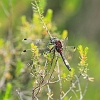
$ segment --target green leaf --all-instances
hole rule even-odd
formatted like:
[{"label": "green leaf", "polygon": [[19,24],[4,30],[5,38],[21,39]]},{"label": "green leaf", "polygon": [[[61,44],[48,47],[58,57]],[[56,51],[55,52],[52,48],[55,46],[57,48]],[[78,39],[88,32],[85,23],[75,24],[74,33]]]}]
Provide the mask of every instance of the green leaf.
[{"label": "green leaf", "polygon": [[12,87],[11,83],[7,83],[5,95],[3,99],[4,100],[10,100],[10,94]]},{"label": "green leaf", "polygon": [[62,39],[65,39],[68,35],[68,31],[66,30],[64,30],[62,34]]},{"label": "green leaf", "polygon": [[49,8],[46,14],[45,19],[47,23],[51,22],[52,18],[52,13],[54,12],[50,9]]},{"label": "green leaf", "polygon": [[43,12],[44,11],[46,4],[46,0],[40,0],[39,4],[40,10],[41,8]]},{"label": "green leaf", "polygon": [[84,54],[87,55],[88,51],[89,48],[87,47],[85,47]]}]

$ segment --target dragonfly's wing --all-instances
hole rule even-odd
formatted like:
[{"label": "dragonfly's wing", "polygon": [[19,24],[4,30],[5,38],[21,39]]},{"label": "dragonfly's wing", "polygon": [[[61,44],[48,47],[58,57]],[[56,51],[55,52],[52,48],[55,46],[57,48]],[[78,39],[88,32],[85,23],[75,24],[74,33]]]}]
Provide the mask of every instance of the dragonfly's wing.
[{"label": "dragonfly's wing", "polygon": [[67,37],[62,41],[63,47],[63,51],[66,58],[67,59],[69,60],[72,59],[73,53],[74,53],[76,49],[75,46],[67,46],[68,44],[68,37]]},{"label": "dragonfly's wing", "polygon": [[26,44],[33,43],[38,46],[43,45],[41,44],[45,43],[45,41],[41,39],[33,39],[29,38],[25,38],[21,41]]},{"label": "dragonfly's wing", "polygon": [[68,37],[67,37],[63,40],[62,41],[63,47],[67,46],[68,44]]},{"label": "dragonfly's wing", "polygon": [[75,46],[67,46],[66,49],[65,47],[63,51],[65,56],[67,60],[71,60],[73,56],[73,52],[74,53],[76,49]]},{"label": "dragonfly's wing", "polygon": [[21,41],[26,44],[24,46],[27,50],[27,47],[31,49],[30,46],[31,42],[32,43],[37,46],[40,51],[45,51],[46,50],[47,52],[48,46],[48,41],[40,39],[33,39],[29,38],[25,38]]}]

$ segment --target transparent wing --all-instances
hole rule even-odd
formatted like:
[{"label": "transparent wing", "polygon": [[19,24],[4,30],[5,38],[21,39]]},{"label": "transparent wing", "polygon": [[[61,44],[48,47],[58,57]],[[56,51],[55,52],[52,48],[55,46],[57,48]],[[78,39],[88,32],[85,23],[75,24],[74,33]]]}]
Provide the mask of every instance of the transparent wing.
[{"label": "transparent wing", "polygon": [[74,53],[76,49],[75,46],[68,46],[68,37],[67,37],[62,41],[63,47],[63,51],[65,56],[67,60],[71,60],[73,56],[73,52]]},{"label": "transparent wing", "polygon": [[36,39],[24,38],[22,41],[26,44],[33,43],[38,46],[39,46],[45,43],[45,41],[41,39]]},{"label": "transparent wing", "polygon": [[66,48],[66,47],[68,44],[68,37],[66,37],[63,41],[62,39],[62,43],[64,47],[62,48]]},{"label": "transparent wing", "polygon": [[30,49],[31,49],[30,46],[31,43],[35,43],[33,44],[36,45],[40,51],[45,51],[46,50],[47,52],[48,46],[48,40],[46,41],[47,40],[37,39],[24,38],[22,41],[24,43],[25,43],[23,47],[27,49],[25,50]]},{"label": "transparent wing", "polygon": [[67,60],[71,60],[73,56],[73,52],[74,53],[76,49],[75,46],[67,46],[67,47],[63,49],[64,54]]}]

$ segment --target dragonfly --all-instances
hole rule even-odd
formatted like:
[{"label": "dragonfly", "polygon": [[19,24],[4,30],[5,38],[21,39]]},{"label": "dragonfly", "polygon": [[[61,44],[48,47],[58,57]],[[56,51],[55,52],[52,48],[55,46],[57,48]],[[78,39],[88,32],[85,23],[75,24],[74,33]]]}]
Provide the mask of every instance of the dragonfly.
[{"label": "dragonfly", "polygon": [[[69,48],[68,47],[66,48],[66,46],[64,48],[64,45],[68,42],[65,40],[68,40],[68,38],[65,38],[64,42],[63,40],[63,44],[61,40],[55,37],[51,37],[53,38],[50,38],[50,43],[54,46],[50,49],[56,51],[57,51],[60,55],[65,65],[68,69],[70,72],[71,70],[71,69],[70,65],[67,60],[64,54],[65,51],[66,51],[66,53],[68,50],[67,51],[65,50],[67,49]],[[73,52],[77,49],[73,46],[70,46],[70,48],[72,51]]]},{"label": "dragonfly", "polygon": [[[65,65],[68,68],[69,71],[71,71],[71,68],[69,63],[67,59],[68,58],[69,54],[68,54],[70,52],[70,53],[75,52],[76,49],[75,46],[66,46],[68,41],[68,37],[65,38],[64,40],[61,40],[55,37],[52,37],[50,38],[49,45],[52,45],[52,48],[48,49],[49,52],[54,52],[54,55],[55,55],[55,52],[58,52],[59,53],[62,59],[62,60]],[[41,45],[42,44],[42,40],[41,39],[38,39],[35,41],[35,45]],[[22,40],[27,41],[28,39],[25,38],[25,39]],[[26,52],[26,50],[24,50],[23,52]],[[54,57],[52,58],[52,62]],[[30,40],[29,41],[30,41]],[[66,53],[67,52],[67,53]],[[67,55],[66,55],[67,54]],[[71,54],[70,54],[71,55]],[[67,56],[67,57],[66,57]]]}]

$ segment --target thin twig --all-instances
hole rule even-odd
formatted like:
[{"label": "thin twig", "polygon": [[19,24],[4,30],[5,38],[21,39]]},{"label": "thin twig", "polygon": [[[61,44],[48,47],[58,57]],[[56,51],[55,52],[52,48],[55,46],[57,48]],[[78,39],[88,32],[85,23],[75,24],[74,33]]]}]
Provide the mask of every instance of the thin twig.
[{"label": "thin twig", "polygon": [[86,85],[83,93],[83,98],[86,93],[88,86],[88,77],[87,75],[86,81]]},{"label": "thin twig", "polygon": [[[47,75],[48,75],[48,73],[50,73],[53,64],[53,61],[55,56],[55,50],[53,51],[54,53],[53,53],[53,57],[52,57],[51,65],[49,71],[45,74],[44,78],[46,78]],[[45,68],[46,68],[47,62],[45,63]],[[50,53],[50,49],[48,53]],[[53,69],[55,69],[55,65]],[[55,72],[53,71],[52,73]],[[51,78],[50,76],[49,78]],[[46,60],[47,61],[47,60]],[[56,65],[56,64],[55,64]]]},{"label": "thin twig", "polygon": [[49,86],[50,85],[47,85],[48,91],[49,94],[48,95],[48,100],[50,100],[50,98],[49,93],[50,95],[51,90]]},{"label": "thin twig", "polygon": [[[73,89],[72,85],[67,92],[62,96],[62,100],[71,90],[72,89]],[[78,81],[77,79],[73,84],[75,85]],[[80,78],[81,74],[79,74],[78,79]]]},{"label": "thin twig", "polygon": [[79,99],[76,93],[72,88],[71,90],[74,94],[76,96],[77,100],[79,100]]},{"label": "thin twig", "polygon": [[62,100],[62,84],[60,74],[60,70],[58,61],[57,60],[58,72],[58,76],[60,89],[60,100]]},{"label": "thin twig", "polygon": [[52,38],[51,34],[48,29],[43,19],[43,16],[40,10],[40,8],[37,2],[37,0],[34,0],[34,3],[30,3],[33,5],[33,10],[35,10],[34,7],[34,5],[38,13],[40,19],[43,25],[43,26],[46,30],[50,37],[51,38]]},{"label": "thin twig", "polygon": [[[43,86],[47,85],[51,79],[52,76],[58,59],[58,57],[57,57],[53,70],[51,73],[48,80],[46,83],[44,83],[44,85],[42,85],[44,81],[44,79],[46,76],[44,78],[42,77],[42,80],[40,80],[39,85],[33,89],[33,92],[32,92],[32,100],[34,100],[35,96],[37,96],[39,94],[40,90]],[[36,90],[38,89],[38,90],[36,94],[34,94]],[[41,85],[42,85],[42,86]]]},{"label": "thin twig", "polygon": [[58,59],[58,57],[56,57],[56,61],[52,72],[51,73],[50,78],[49,76],[48,82],[49,82],[54,72],[54,70],[56,66]]},{"label": "thin twig", "polygon": [[[37,95],[40,93],[40,90],[41,90],[41,84],[44,82],[44,78],[43,77],[41,77],[42,79],[39,81],[39,85],[33,89],[33,92],[32,92],[32,100],[34,100],[34,98],[36,98]],[[37,93],[35,94],[35,91],[37,90]],[[38,90],[37,89],[38,89]]]},{"label": "thin twig", "polygon": [[53,81],[54,82],[49,81],[50,84],[53,84],[59,82],[61,80],[57,79],[59,80]]},{"label": "thin twig", "polygon": [[2,1],[0,1],[1,6],[6,16],[9,17],[10,13],[8,11],[5,7]]},{"label": "thin twig", "polygon": [[80,93],[80,100],[82,100],[83,97],[81,87],[79,80],[79,79],[75,74],[75,76],[77,80]]},{"label": "thin twig", "polygon": [[71,100],[72,99],[72,95],[71,97],[67,100]]},{"label": "thin twig", "polygon": [[16,90],[16,92],[17,92],[20,99],[21,100],[23,100],[21,93],[19,90]]}]

